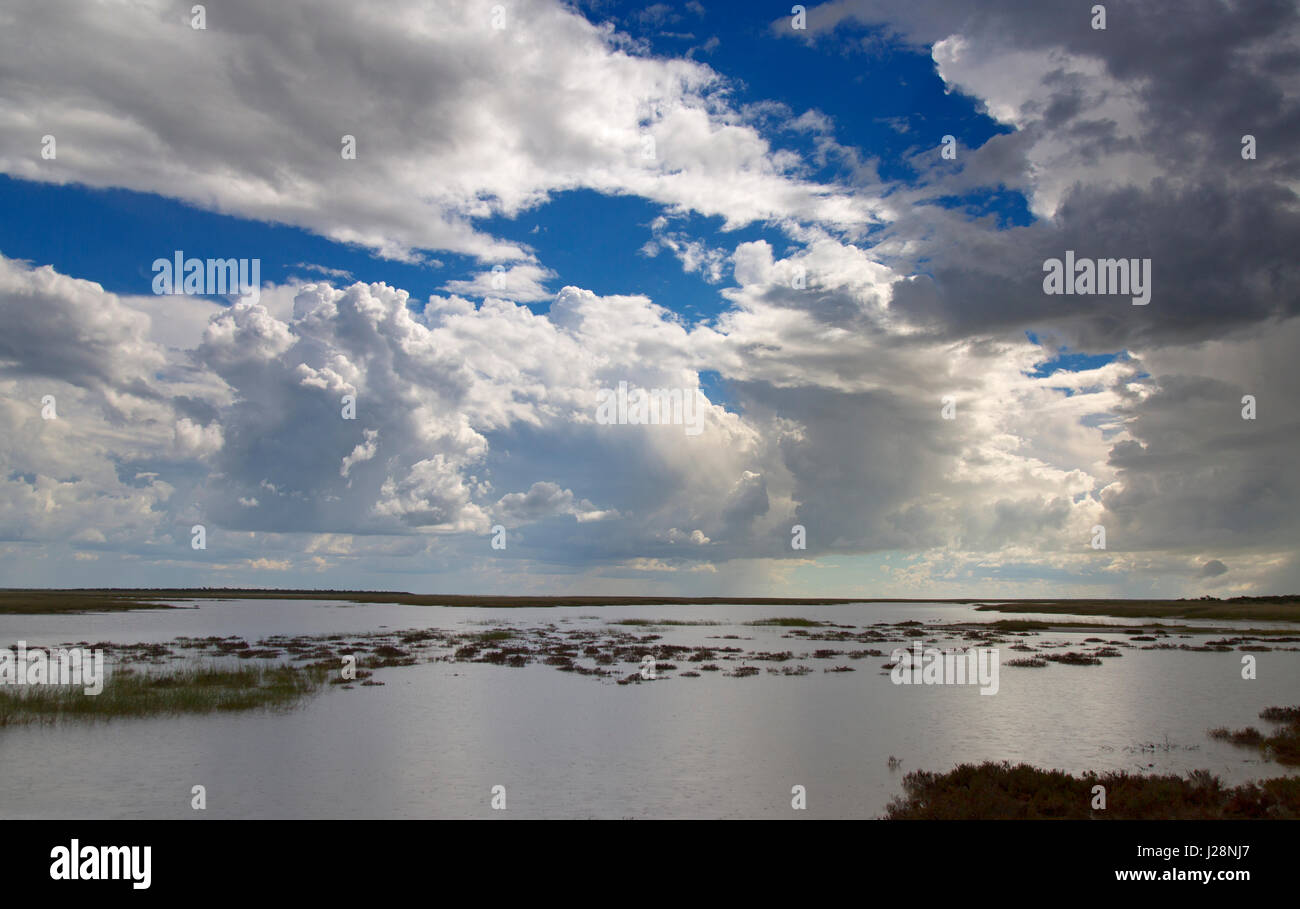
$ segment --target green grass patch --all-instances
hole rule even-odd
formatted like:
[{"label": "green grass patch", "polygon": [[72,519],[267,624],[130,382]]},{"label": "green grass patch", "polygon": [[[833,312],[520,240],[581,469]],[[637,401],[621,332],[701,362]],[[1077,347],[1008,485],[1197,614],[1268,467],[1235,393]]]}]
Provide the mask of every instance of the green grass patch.
[{"label": "green grass patch", "polygon": [[166,609],[177,608],[148,596],[125,593],[89,591],[30,590],[0,590],[0,613],[24,615],[123,611],[141,609]]},{"label": "green grass patch", "polygon": [[100,695],[86,695],[82,686],[0,686],[0,726],[61,720],[89,720],[266,709],[287,709],[322,687],[332,670],[324,665],[294,666],[247,666],[228,667],[210,665],[144,673],[127,667],[114,672],[106,681]]}]

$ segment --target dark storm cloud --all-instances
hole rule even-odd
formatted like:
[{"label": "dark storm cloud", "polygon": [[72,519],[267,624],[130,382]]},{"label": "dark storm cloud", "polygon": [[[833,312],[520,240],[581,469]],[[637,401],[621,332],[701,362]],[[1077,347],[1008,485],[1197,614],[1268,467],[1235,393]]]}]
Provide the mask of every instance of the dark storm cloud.
[{"label": "dark storm cloud", "polygon": [[[925,277],[896,289],[897,308],[905,317],[942,335],[961,336],[1051,322],[1082,348],[1171,343],[1214,337],[1237,326],[1300,313],[1300,210],[1295,193],[1300,173],[1300,8],[1290,2],[1109,4],[1106,30],[1091,29],[1089,4],[992,1],[975,5],[955,1],[901,4],[869,2],[827,4],[809,11],[809,31],[820,40],[846,19],[886,27],[904,40],[922,45],[961,35],[956,76],[972,61],[996,65],[1000,57],[1029,51],[1061,56],[1059,66],[1046,57],[1037,85],[1020,106],[1017,133],[992,138],[983,148],[963,153],[956,169],[929,150],[916,155],[925,189],[898,192],[903,204],[1000,185],[1032,194],[1036,179],[1066,182],[1055,216],[1010,232],[929,206],[906,210],[885,235],[917,241],[914,260]],[[1134,308],[1122,297],[1046,297],[1042,292],[1042,262],[1069,249],[1081,256],[1151,257],[1156,280],[1151,306]],[[1086,167],[1126,166],[1119,154],[1132,155],[1154,170],[1154,177],[1109,186]],[[1030,157],[1035,145],[1064,144],[1046,172],[1030,176]],[[1140,113],[1129,130],[1107,116],[1122,96]],[[1102,61],[1101,74],[1066,70],[1073,57]],[[1242,160],[1242,135],[1257,139],[1258,160]],[[1021,91],[1006,75],[1008,93]]]}]

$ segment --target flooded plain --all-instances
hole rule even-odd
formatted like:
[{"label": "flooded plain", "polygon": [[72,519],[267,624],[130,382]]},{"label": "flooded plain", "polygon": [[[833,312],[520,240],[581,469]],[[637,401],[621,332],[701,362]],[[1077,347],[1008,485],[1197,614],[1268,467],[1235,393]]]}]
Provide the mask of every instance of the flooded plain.
[{"label": "flooded plain", "polygon": [[[73,615],[0,615],[0,646],[108,645],[109,662],[150,667],[196,661],[339,661],[340,654],[357,653],[364,669],[355,683],[328,685],[293,709],[0,727],[0,818],[49,818],[862,817],[880,817],[909,770],[945,771],[960,763],[1004,760],[1075,772],[1117,770],[1179,774],[1203,768],[1232,784],[1287,773],[1258,752],[1209,738],[1209,728],[1257,725],[1261,708],[1300,702],[1300,631],[1279,641],[1249,636],[1244,629],[1278,627],[1256,621],[1213,636],[1175,627],[1233,629],[1233,622],[1169,622],[1160,631],[1136,632],[1155,620],[1082,618],[1107,627],[1049,630],[995,622],[1070,621],[1068,616],[1007,615],[951,604],[883,603],[811,606],[701,605],[522,608],[437,607],[298,600],[200,600],[180,609]],[[891,652],[917,643],[946,650],[995,646],[1001,656],[997,695],[986,696],[974,685],[896,685],[890,678]],[[806,787],[807,812],[793,812],[791,790]],[[1257,679],[1242,679],[1242,657],[1257,660]],[[206,789],[206,811],[190,808],[196,785]],[[493,787],[504,787],[506,811],[492,809]],[[1007,665],[1013,660],[1037,660],[1042,666]]]}]

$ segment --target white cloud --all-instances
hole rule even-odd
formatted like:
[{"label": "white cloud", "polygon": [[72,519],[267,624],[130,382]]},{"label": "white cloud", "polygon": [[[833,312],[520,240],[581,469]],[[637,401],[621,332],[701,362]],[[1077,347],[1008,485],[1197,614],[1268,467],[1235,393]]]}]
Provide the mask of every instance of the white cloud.
[{"label": "white cloud", "polygon": [[[608,297],[565,287],[545,315],[500,299],[474,306],[458,297],[435,297],[418,313],[405,292],[383,285],[299,285],[285,321],[247,301],[220,310],[189,356],[197,369],[181,387],[115,360],[116,345],[104,346],[98,359],[63,364],[79,385],[37,376],[8,378],[2,406],[10,433],[0,455],[0,521],[31,539],[95,541],[99,551],[144,556],[154,566],[186,564],[190,524],[205,523],[211,543],[202,571],[364,572],[370,564],[487,572],[485,536],[494,522],[513,528],[507,557],[540,572],[546,564],[658,577],[731,574],[731,565],[790,560],[790,526],[807,526],[811,556],[909,550],[930,555],[890,574],[894,583],[925,587],[970,572],[1065,571],[1102,585],[1152,572],[1195,589],[1199,570],[1170,570],[1221,558],[1232,572],[1209,580],[1241,591],[1297,569],[1280,544],[1298,529],[1283,512],[1262,523],[1251,479],[1285,473],[1286,435],[1241,422],[1234,401],[1254,388],[1270,421],[1294,419],[1269,378],[1283,373],[1296,323],[1272,329],[1263,357],[1256,336],[1180,351],[1164,347],[1091,370],[1034,377],[1033,366],[1053,353],[1025,340],[941,341],[891,331],[889,272],[828,241],[781,260],[763,243],[743,245],[734,255],[742,285],[727,292],[734,308],[714,325],[688,327],[644,297]],[[624,381],[644,387],[696,387],[705,368],[720,373],[740,412],[709,404],[699,437],[673,426],[597,425],[593,391]],[[128,343],[148,351],[146,316],[118,307],[97,287],[7,262],[10,285],[46,287],[53,317],[74,305],[117,315]],[[1170,452],[1229,446],[1257,428],[1263,442],[1239,449],[1238,482],[1225,484],[1168,460]],[[1167,403],[1210,392],[1195,439]],[[39,418],[41,385],[61,390],[59,421]],[[794,263],[809,262],[810,290],[796,292],[784,282]],[[1112,551],[1097,555],[1086,546],[1094,523],[1108,526]],[[1210,511],[1236,523],[1236,539],[1197,524]],[[343,419],[341,395],[355,394],[357,420]],[[147,420],[114,429],[121,406]],[[942,396],[956,398],[957,420],[941,418]],[[133,390],[87,409],[114,385]],[[450,540],[431,562],[430,537]],[[30,336],[54,337],[42,323]]]},{"label": "white cloud", "polygon": [[[777,152],[727,104],[720,76],[702,64],[633,53],[611,31],[550,0],[510,4],[506,29],[492,28],[493,4],[485,0],[431,5],[381,0],[361,6],[341,0],[314,5],[305,16],[291,5],[232,0],[209,9],[206,30],[193,30],[175,8],[161,3],[120,4],[107,9],[66,0],[22,0],[12,11],[25,25],[0,31],[0,51],[11,73],[0,109],[0,171],[24,179],[149,191],[243,217],[291,224],[404,261],[422,261],[420,250],[448,250],[490,261],[529,261],[528,250],[485,234],[474,221],[496,213],[510,217],[557,192],[577,188],[643,196],[672,208],[722,216],[730,228],[758,219],[819,219],[858,231],[872,218],[872,204],[800,178],[797,159]],[[113,53],[52,54],[23,36],[57,28],[66,47],[113,48]],[[57,160],[41,159],[40,135],[57,137]],[[356,138],[356,160],[342,158],[343,136]],[[642,158],[643,133],[655,139],[655,158]]]},{"label": "white cloud", "polygon": [[554,295],[544,286],[546,281],[556,276],[553,271],[533,263],[521,263],[507,267],[499,265],[490,270],[479,273],[470,280],[456,280],[448,282],[442,289],[451,293],[481,298],[492,296],[504,298],[519,302],[535,302],[549,299]]},{"label": "white cloud", "polygon": [[[1297,415],[1285,382],[1297,343],[1293,211],[1270,203],[1295,145],[1280,140],[1254,170],[1205,164],[1237,111],[1174,104],[1180,55],[1131,55],[1061,32],[1051,12],[996,0],[986,18],[959,4],[921,0],[884,16],[902,36],[930,43],[940,77],[1016,129],[944,166],[928,147],[911,158],[921,178],[880,201],[870,159],[837,143],[831,118],[764,100],[736,109],[724,79],[701,63],[663,58],[551,1],[510,5],[506,30],[491,29],[491,4],[319,3],[306,18],[291,5],[238,0],[211,7],[207,32],[195,32],[166,4],[97,5],[19,2],[31,35],[56,21],[69,46],[113,51],[51,56],[15,28],[0,31],[7,76],[0,105],[0,171],[25,179],[142,189],[247,218],[289,223],[411,263],[445,248],[492,264],[423,302],[385,283],[336,286],[342,270],[297,263],[330,280],[265,287],[259,301],[226,306],[185,297],[115,296],[98,285],[0,256],[0,535],[0,564],[96,562],[66,547],[94,548],[98,571],[168,572],[193,584],[270,570],[353,586],[433,571],[479,583],[580,585],[592,577],[642,583],[784,586],[874,553],[908,552],[887,574],[901,589],[1036,593],[1138,585],[1246,592],[1298,583],[1293,452]],[[726,308],[715,320],[692,325],[658,300],[568,287],[529,250],[481,227],[575,188],[639,196],[665,208],[643,253],[671,252],[686,270],[721,285]],[[1150,310],[1108,310],[1092,301],[1042,301],[1036,267],[1044,254],[1101,238],[1122,254],[1157,244],[1159,286]],[[600,425],[593,419],[596,390],[618,385],[712,390],[698,437],[673,426]],[[934,200],[998,185],[1023,190],[1045,222],[998,231]],[[760,219],[783,230],[795,248],[778,253],[767,240],[722,247],[675,228],[686,211],[719,217],[727,231]],[[808,162],[767,143],[764,129],[802,131],[816,164],[846,163],[869,189],[856,191],[807,179]],[[1086,350],[1132,349],[1131,360],[1038,378],[1033,366],[1082,339]],[[875,3],[839,3],[809,10],[814,35],[845,16],[881,21]],[[1254,45],[1229,60],[1233,79],[1262,73]],[[484,537],[496,521],[511,527],[509,549],[495,554]],[[1263,115],[1295,102],[1294,90],[1261,92]],[[187,544],[192,523],[209,528],[209,550],[197,555]],[[1243,393],[1259,395],[1259,421],[1239,420]],[[1086,546],[1094,523],[1108,527],[1109,551]],[[792,524],[808,528],[809,552],[790,551]],[[37,135],[56,134],[59,158],[42,160]],[[341,135],[357,137],[356,161],[338,155]],[[58,420],[40,418],[44,396],[58,400]],[[875,218],[889,223],[868,241],[863,229]],[[956,402],[956,420],[940,416],[945,396]],[[1050,341],[1029,343],[1026,323]]]}]

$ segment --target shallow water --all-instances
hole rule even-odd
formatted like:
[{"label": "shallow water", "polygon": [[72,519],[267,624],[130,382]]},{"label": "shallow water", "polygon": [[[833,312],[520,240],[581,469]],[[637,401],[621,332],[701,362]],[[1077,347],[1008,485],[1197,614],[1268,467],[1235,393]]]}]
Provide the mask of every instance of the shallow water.
[{"label": "shallow water", "polygon": [[[908,769],[946,770],[963,761],[1010,760],[1071,771],[1120,769],[1180,773],[1204,767],[1232,784],[1285,772],[1253,751],[1208,739],[1208,727],[1262,726],[1259,709],[1300,701],[1300,652],[1257,652],[1258,679],[1242,681],[1240,652],[1145,651],[1133,647],[1100,666],[1001,667],[997,696],[982,696],[976,686],[897,686],[881,668],[887,657],[853,661],[854,672],[823,673],[837,661],[796,659],[814,671],[807,676],[680,677],[686,662],[657,682],[622,686],[536,664],[520,668],[461,662],[433,662],[376,670],[383,687],[329,688],[290,711],[0,728],[0,818],[338,818],[501,817],[490,806],[493,785],[505,786],[509,817],[789,817],[792,786],[806,786],[808,810],[797,817],[876,817],[897,794]],[[438,628],[467,632],[490,627],[592,629],[656,633],[668,644],[741,646],[753,652],[902,646],[802,641],[787,628],[741,624],[775,616],[796,616],[857,626],[912,620],[928,624],[1026,619],[949,604],[866,604],[823,606],[638,606],[489,609],[257,600],[196,602],[194,608],[73,616],[0,616],[0,645],[169,641],[177,637],[299,635]],[[723,625],[632,628],[607,624],[628,618],[712,621]],[[1114,635],[1047,631],[1027,643],[1072,642]],[[191,787],[206,787],[207,811],[191,810]],[[959,639],[930,630],[925,641],[956,645]],[[1123,627],[1143,620],[1087,618]],[[1262,627],[1262,623],[1211,622],[1218,627]]]}]

